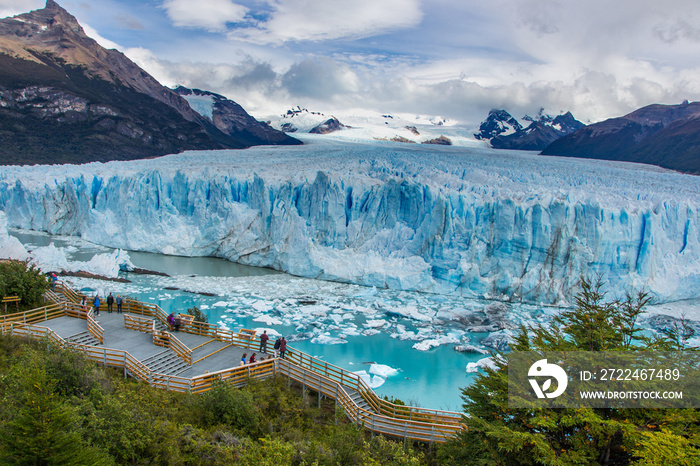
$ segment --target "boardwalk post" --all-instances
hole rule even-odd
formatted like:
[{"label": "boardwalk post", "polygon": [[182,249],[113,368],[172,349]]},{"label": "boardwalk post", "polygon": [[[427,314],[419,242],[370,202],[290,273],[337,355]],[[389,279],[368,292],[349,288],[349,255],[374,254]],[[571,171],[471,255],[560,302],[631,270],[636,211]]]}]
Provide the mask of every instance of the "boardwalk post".
[{"label": "boardwalk post", "polygon": [[376,415],[372,414],[371,434],[371,438],[374,438],[375,432],[375,416]]},{"label": "boardwalk post", "polygon": [[124,374],[124,378],[127,378],[127,364],[126,357],[126,353],[125,351],[123,356]]},{"label": "boardwalk post", "polygon": [[407,434],[408,422],[405,422],[404,425],[404,451],[406,448],[407,438]]},{"label": "boardwalk post", "polygon": [[336,382],[335,387],[335,400],[334,419],[336,426],[337,424],[337,418],[338,398],[338,390],[339,386]]}]

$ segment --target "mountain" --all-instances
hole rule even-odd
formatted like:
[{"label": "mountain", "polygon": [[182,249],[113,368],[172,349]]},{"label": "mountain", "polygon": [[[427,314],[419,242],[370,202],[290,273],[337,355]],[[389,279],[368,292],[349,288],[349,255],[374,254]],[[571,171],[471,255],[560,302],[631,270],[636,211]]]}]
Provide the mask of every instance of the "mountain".
[{"label": "mountain", "polygon": [[331,118],[316,126],[309,131],[309,133],[314,134],[326,134],[334,132],[348,127],[343,124],[335,117],[331,117]]},{"label": "mountain", "polygon": [[536,117],[525,116],[522,120],[530,122],[525,128],[505,110],[493,109],[479,128],[479,132],[474,135],[476,139],[489,140],[493,148],[500,149],[529,150],[542,150],[554,141],[577,130],[585,125],[574,118],[570,112],[554,117],[543,113],[542,108]]},{"label": "mountain", "polygon": [[655,165],[687,173],[700,174],[700,102],[686,102],[679,105],[666,105],[654,104],[642,108],[622,117],[611,119],[585,127],[552,143],[542,151],[542,155],[548,155],[626,161]]},{"label": "mountain", "polygon": [[70,163],[137,159],[196,149],[242,148],[251,145],[246,141],[225,133],[192,109],[182,97],[161,85],[151,76],[118,51],[105,49],[86,35],[76,19],[52,0],[48,0],[45,8],[10,18],[0,19],[0,164]]},{"label": "mountain", "polygon": [[211,92],[179,86],[173,90],[188,102],[191,108],[211,122],[214,126],[225,134],[232,136],[249,146],[256,145],[282,144],[287,145],[301,144],[301,142],[280,131],[274,129],[267,124],[258,121],[250,115],[237,103],[221,95]]},{"label": "mountain", "polygon": [[522,130],[523,128],[521,124],[505,110],[493,109],[489,113],[486,120],[482,122],[479,128],[479,132],[474,134],[474,137],[478,140],[489,140],[502,135],[508,135]]}]

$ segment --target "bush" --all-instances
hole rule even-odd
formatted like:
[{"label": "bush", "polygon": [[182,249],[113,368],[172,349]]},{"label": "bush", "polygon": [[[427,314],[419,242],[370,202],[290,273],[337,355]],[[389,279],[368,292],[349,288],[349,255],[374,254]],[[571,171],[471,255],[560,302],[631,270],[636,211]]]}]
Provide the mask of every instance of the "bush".
[{"label": "bush", "polygon": [[[29,265],[25,262],[12,260],[0,263],[0,296],[4,297],[11,296],[17,296],[20,298],[19,307],[20,311],[36,308],[42,306],[42,294],[49,289],[49,283],[45,275],[38,269]],[[16,312],[13,305],[8,305],[8,313]],[[4,313],[5,306],[1,306],[0,312]]]},{"label": "bush", "polygon": [[[508,373],[506,360],[497,360],[497,367],[481,372],[473,385],[463,390],[466,429],[458,437],[439,450],[440,464],[526,464],[535,465],[554,464],[626,465],[637,459],[658,464],[697,464],[689,460],[698,458],[700,411],[691,409],[608,409],[590,408],[568,409],[514,409],[508,407]],[[592,284],[582,279],[583,291],[576,297],[576,307],[555,317],[550,328],[521,328],[512,349],[516,351],[644,351],[677,349],[677,343],[668,337],[650,339],[635,324],[649,298],[644,293],[618,301],[605,301],[601,283]]]}]

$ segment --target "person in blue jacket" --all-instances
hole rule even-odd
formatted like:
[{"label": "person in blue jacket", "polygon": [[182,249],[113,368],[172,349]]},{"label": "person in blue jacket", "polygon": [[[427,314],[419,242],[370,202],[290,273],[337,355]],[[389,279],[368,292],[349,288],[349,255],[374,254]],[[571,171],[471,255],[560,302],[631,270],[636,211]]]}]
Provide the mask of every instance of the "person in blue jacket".
[{"label": "person in blue jacket", "polygon": [[100,302],[99,295],[97,294],[94,299],[93,301],[95,313],[96,317],[97,316],[101,315],[99,313]]}]

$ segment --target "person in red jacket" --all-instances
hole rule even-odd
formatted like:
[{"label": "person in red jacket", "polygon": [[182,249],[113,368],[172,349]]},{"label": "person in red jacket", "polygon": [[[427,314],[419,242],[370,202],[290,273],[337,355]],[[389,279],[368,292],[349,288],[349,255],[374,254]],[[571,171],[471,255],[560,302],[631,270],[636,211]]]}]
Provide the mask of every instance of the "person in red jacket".
[{"label": "person in red jacket", "polygon": [[280,356],[283,360],[285,357],[285,355],[287,347],[287,342],[285,338],[283,336],[280,341],[280,349],[279,347],[280,352]]},{"label": "person in red jacket", "polygon": [[267,334],[266,329],[263,334],[260,337],[260,347],[259,352],[264,353],[266,353],[266,348],[269,337]]}]

